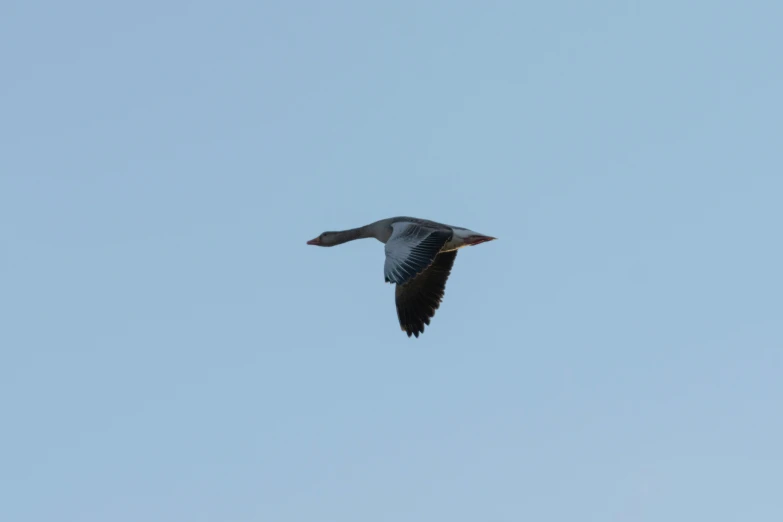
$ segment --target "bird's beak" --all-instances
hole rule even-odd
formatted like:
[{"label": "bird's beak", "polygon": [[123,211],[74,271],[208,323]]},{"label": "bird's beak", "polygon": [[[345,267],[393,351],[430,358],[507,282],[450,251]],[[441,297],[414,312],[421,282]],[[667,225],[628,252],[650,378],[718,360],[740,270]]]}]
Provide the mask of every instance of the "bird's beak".
[{"label": "bird's beak", "polygon": [[307,240],[307,245],[319,245],[320,243],[320,236],[308,241]]}]

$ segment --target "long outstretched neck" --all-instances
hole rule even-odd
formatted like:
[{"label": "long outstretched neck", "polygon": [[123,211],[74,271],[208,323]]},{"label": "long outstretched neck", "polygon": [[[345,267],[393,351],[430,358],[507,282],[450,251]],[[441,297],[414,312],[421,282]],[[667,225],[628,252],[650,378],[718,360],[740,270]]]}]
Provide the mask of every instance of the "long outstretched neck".
[{"label": "long outstretched neck", "polygon": [[337,245],[358,239],[376,237],[372,225],[367,225],[362,227],[345,230],[334,233],[334,237],[331,242],[335,245]]}]

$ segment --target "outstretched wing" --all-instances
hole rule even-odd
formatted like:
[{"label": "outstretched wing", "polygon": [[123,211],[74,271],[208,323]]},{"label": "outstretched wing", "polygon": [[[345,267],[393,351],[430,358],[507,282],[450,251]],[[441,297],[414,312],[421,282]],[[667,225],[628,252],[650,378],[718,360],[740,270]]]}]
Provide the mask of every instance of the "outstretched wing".
[{"label": "outstretched wing", "polygon": [[414,335],[418,338],[419,334],[423,333],[425,325],[429,325],[445,294],[445,287],[457,254],[457,250],[440,253],[426,270],[405,285],[397,285],[395,294],[397,311],[401,329],[407,333],[408,337]]},{"label": "outstretched wing", "polygon": [[449,229],[430,227],[411,222],[398,222],[391,225],[393,231],[385,246],[386,260],[385,258],[384,273],[386,282],[402,285],[409,281],[428,268],[442,248],[451,237],[453,232]]}]

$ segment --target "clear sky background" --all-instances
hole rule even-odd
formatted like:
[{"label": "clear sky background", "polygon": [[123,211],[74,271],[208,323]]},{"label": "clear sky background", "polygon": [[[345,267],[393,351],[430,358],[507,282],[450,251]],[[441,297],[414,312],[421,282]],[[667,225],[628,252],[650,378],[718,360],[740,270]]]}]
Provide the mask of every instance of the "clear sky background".
[{"label": "clear sky background", "polygon": [[[783,4],[777,1],[331,2],[71,2],[6,0],[0,8],[0,519],[11,522],[443,521],[783,521],[783,100]],[[383,247],[372,239],[325,250],[304,245],[314,235],[406,214],[467,227],[500,239],[459,252],[441,309],[421,339],[409,339],[398,329],[392,288],[383,282]]]}]

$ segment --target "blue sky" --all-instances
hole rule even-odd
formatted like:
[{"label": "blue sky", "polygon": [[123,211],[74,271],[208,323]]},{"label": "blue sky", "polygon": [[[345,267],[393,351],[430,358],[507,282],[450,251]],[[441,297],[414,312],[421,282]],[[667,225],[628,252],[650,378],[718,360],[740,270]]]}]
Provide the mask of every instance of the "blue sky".
[{"label": "blue sky", "polygon": [[[0,142],[0,413],[0,519],[12,521],[516,521],[783,520],[783,416],[783,242],[783,68],[782,5],[774,1],[727,2],[322,2],[11,2],[0,7]],[[412,215],[467,227],[501,239],[459,252],[442,307],[422,338],[409,340],[398,328],[392,288],[383,283],[383,247],[372,239],[321,250],[304,242],[325,230],[355,227],[393,215]]]}]

